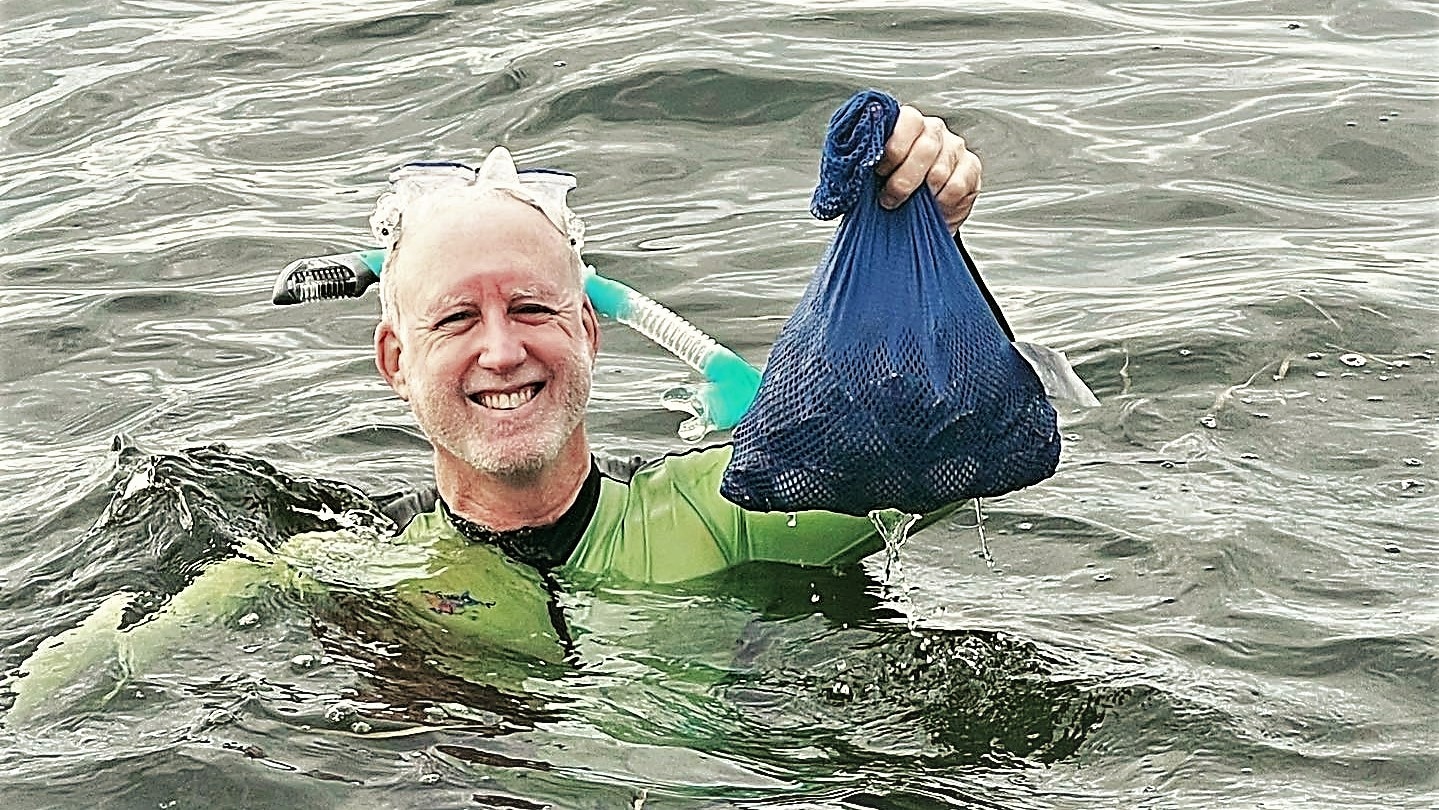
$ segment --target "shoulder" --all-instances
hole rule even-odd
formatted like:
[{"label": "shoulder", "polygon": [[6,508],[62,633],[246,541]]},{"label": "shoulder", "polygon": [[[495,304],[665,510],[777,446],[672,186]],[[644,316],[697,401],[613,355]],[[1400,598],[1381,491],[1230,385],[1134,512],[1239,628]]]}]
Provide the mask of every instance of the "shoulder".
[{"label": "shoulder", "polygon": [[665,455],[636,466],[627,479],[604,475],[596,511],[581,540],[565,567],[570,572],[605,577],[616,576],[636,582],[675,582],[720,570],[735,562],[734,548],[744,538],[745,526],[741,511],[719,494],[719,483],[731,451],[727,444]]}]

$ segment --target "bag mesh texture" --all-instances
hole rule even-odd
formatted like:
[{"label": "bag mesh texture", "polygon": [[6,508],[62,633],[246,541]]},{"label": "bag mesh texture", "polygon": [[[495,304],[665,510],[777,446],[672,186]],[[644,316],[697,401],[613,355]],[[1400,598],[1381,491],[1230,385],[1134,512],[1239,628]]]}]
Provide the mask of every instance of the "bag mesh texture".
[{"label": "bag mesh texture", "polygon": [[821,219],[845,215],[820,265],[774,346],[754,403],[734,430],[734,454],[721,483],[724,497],[749,511],[801,511],[818,509],[860,516],[885,507],[923,514],[967,498],[1000,495],[1052,476],[1061,451],[1056,415],[1031,367],[1015,350],[925,186],[894,211],[880,208],[875,170],[898,115],[898,102],[879,91],[864,91],[851,98],[832,118],[810,211]]}]

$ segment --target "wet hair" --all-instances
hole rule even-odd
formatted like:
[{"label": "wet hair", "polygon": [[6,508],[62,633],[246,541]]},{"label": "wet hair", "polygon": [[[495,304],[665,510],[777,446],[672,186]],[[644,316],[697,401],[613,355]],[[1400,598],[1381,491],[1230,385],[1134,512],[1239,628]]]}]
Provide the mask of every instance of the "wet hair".
[{"label": "wet hair", "polygon": [[[438,206],[451,207],[488,201],[508,201],[527,206],[530,205],[498,189],[478,187],[469,187],[462,189],[437,190],[420,197],[410,204],[394,227],[393,239],[382,269],[379,288],[381,309],[380,319],[393,325],[395,318],[395,294],[402,274],[396,271],[402,251],[406,220],[414,222],[432,212]],[[571,248],[568,253],[576,287],[583,291],[585,265],[575,244],[575,240],[564,233],[559,236],[567,239]]]}]

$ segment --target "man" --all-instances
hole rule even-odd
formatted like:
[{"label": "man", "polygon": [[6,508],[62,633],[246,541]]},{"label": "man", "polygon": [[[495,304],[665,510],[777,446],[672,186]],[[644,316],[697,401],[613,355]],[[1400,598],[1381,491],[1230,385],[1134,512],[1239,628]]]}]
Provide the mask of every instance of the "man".
[{"label": "man", "polygon": [[[669,457],[637,470],[631,482],[601,475],[591,456],[583,421],[599,339],[596,315],[583,291],[582,263],[564,210],[505,180],[504,172],[474,185],[416,194],[393,218],[391,256],[382,274],[382,318],[374,336],[378,371],[409,407],[433,444],[438,504],[409,524],[413,536],[454,533],[497,546],[511,557],[542,570],[556,569],[649,582],[681,581],[753,559],[827,566],[856,560],[879,548],[872,526],[864,519],[817,513],[795,516],[747,513],[720,498],[717,485],[728,459],[728,447]],[[968,214],[979,188],[979,161],[941,121],[904,106],[877,170],[887,176],[881,200],[893,207],[925,182],[932,189],[953,232]]]},{"label": "man", "polygon": [[[566,621],[556,602],[557,577],[579,586],[602,581],[680,582],[753,560],[834,566],[854,562],[880,548],[869,520],[827,513],[763,514],[746,512],[721,498],[717,487],[730,452],[726,446],[666,457],[623,476],[602,475],[592,457],[583,423],[599,336],[595,311],[583,293],[578,232],[563,210],[507,185],[415,197],[397,215],[389,262],[382,275],[382,318],[373,339],[377,368],[432,440],[437,499],[402,516],[399,539],[342,531],[296,535],[274,550],[249,546],[238,556],[212,565],[153,617],[121,631],[135,595],[117,592],[78,626],[46,642],[22,665],[6,724],[15,725],[66,707],[51,696],[87,677],[96,691],[66,690],[70,695],[117,694],[124,681],[188,640],[214,644],[225,632],[253,633],[281,603],[303,608],[317,626],[331,626],[325,646],[355,641],[354,656],[378,639],[394,639],[389,653],[441,677],[517,690],[534,666],[563,661],[572,650]],[[952,232],[967,217],[980,187],[980,162],[941,121],[904,107],[876,171],[886,176],[881,201],[896,206],[924,182],[933,190]],[[111,673],[118,660],[125,675],[118,684]]]}]

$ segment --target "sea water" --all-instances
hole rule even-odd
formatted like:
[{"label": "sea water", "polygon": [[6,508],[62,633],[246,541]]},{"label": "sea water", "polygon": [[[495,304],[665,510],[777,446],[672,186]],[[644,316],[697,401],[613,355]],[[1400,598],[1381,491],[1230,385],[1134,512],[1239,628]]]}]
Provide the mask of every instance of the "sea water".
[{"label": "sea water", "polygon": [[[251,537],[270,542],[296,528],[278,473],[377,494],[426,482],[431,450],[372,367],[373,298],[277,309],[266,302],[275,273],[292,259],[368,247],[365,220],[388,171],[411,159],[475,159],[502,142],[526,165],[574,170],[592,264],[670,306],[759,365],[832,233],[804,213],[827,114],[855,89],[875,85],[944,118],[983,159],[985,183],[964,239],[1019,337],[1065,351],[1104,405],[1062,413],[1066,455],[1054,479],[983,504],[995,570],[974,555],[976,522],[962,509],[904,541],[904,601],[884,585],[883,556],[840,571],[758,566],[674,588],[570,588],[558,598],[578,645],[567,666],[507,669],[524,687],[496,688],[502,660],[476,659],[473,679],[441,680],[383,638],[356,635],[276,596],[254,622],[191,635],[173,657],[103,703],[65,703],[40,727],[0,729],[0,796],[19,807],[797,807],[1431,807],[1435,804],[1436,624],[1439,314],[1434,10],[1411,2],[1069,4],[627,3],[30,3],[5,4],[1,69],[0,313],[8,344],[0,366],[0,661],[5,672],[124,589],[161,601]],[[694,377],[647,340],[606,325],[589,432],[606,453],[646,457],[685,448],[659,398]],[[134,492],[122,522],[100,518],[147,462],[167,485]],[[265,466],[182,452],[220,442]],[[108,450],[117,433],[134,437],[130,454]]]}]

